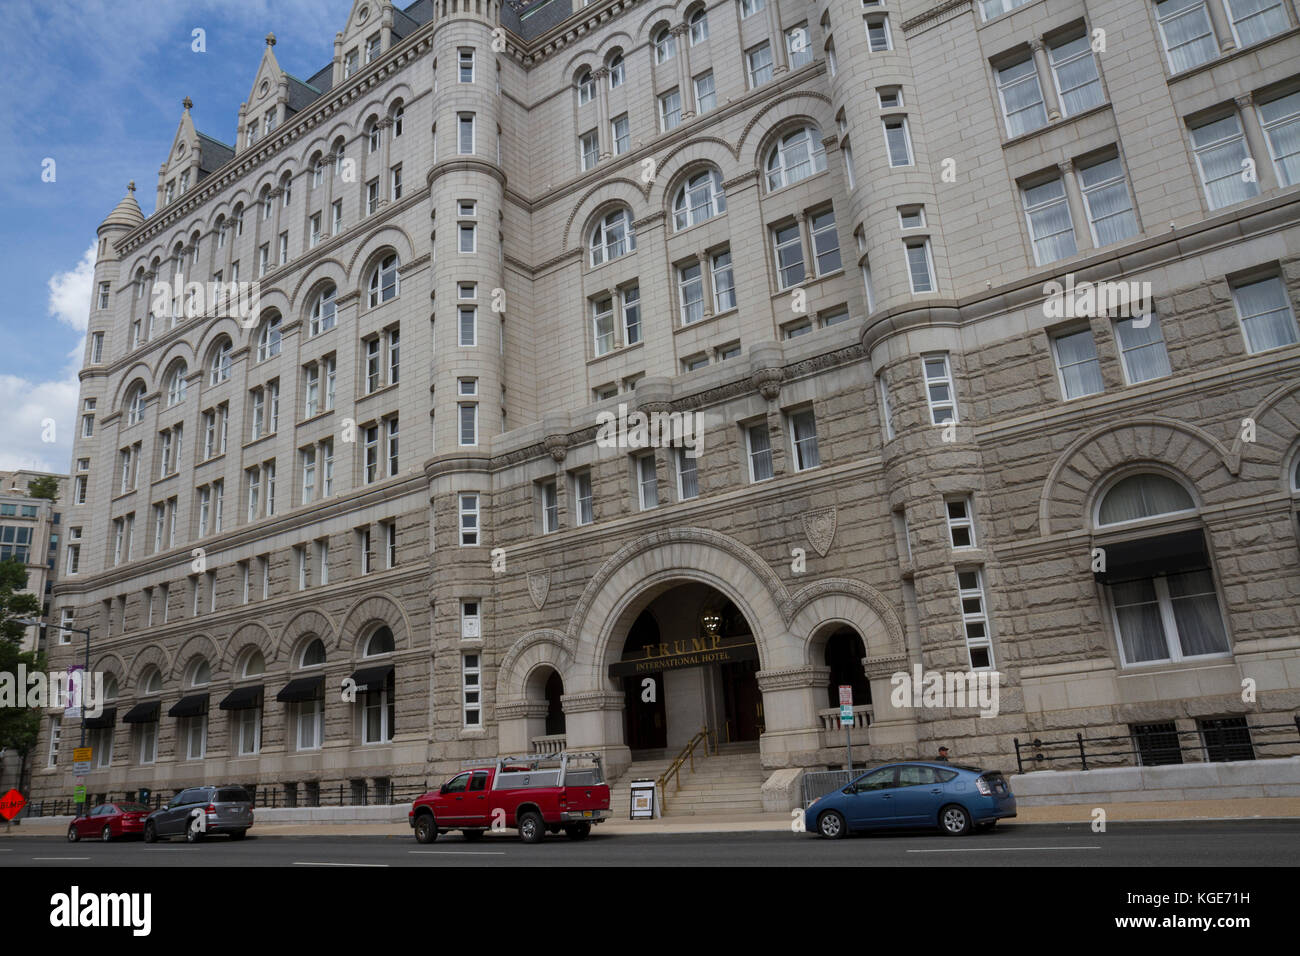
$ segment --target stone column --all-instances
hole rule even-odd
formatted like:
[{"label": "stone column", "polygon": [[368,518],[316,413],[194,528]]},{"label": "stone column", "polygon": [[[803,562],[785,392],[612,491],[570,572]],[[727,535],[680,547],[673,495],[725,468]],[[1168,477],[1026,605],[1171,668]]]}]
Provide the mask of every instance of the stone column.
[{"label": "stone column", "polygon": [[1077,252],[1089,251],[1094,248],[1086,209],[1072,160],[1066,160],[1059,165],[1075,236]]},{"label": "stone column", "polygon": [[779,13],[776,2],[768,2],[765,7],[765,11],[771,36],[772,54],[774,68],[773,72],[774,78],[789,70],[788,53],[786,49],[785,39],[779,23]]},{"label": "stone column", "polygon": [[823,692],[831,672],[826,666],[804,665],[802,666],[758,671],[757,682],[763,697],[764,731],[759,742],[764,768],[778,768],[816,763],[817,753],[821,747],[821,729],[818,714],[818,693]]},{"label": "stone column", "polygon": [[1249,92],[1234,98],[1241,115],[1241,122],[1249,153],[1253,159],[1260,192],[1264,192],[1278,188],[1279,184],[1266,137],[1253,102],[1253,94]]},{"label": "stone column", "polygon": [[598,120],[597,124],[599,151],[598,156],[600,162],[609,159],[613,153],[612,132],[609,121],[608,86],[609,69],[603,66],[593,71],[593,80],[597,86],[597,112]]},{"label": "stone column", "polygon": [[689,68],[689,30],[687,26],[679,23],[671,28],[671,33],[674,38],[677,54],[679,85],[682,107],[682,122],[695,116],[693,93]]},{"label": "stone column", "polygon": [[869,734],[872,746],[886,744],[914,748],[918,740],[918,713],[916,709],[897,709],[892,705],[891,694],[893,687],[892,676],[898,672],[909,672],[910,662],[906,654],[862,658],[862,663],[870,684],[873,711]]},{"label": "stone column", "polygon": [[631,763],[630,749],[624,741],[623,724],[624,695],[618,692],[598,690],[562,695],[561,701],[566,720],[567,747],[574,751],[595,751],[603,756],[606,779],[616,777]]},{"label": "stone column", "polygon": [[1041,38],[1034,38],[1030,44],[1046,111],[1048,123],[1060,120],[1062,116],[1054,82],[1044,43]]},{"label": "stone column", "polygon": [[380,129],[382,141],[381,150],[381,158],[382,168],[380,175],[388,180],[386,184],[381,178],[380,198],[385,197],[394,202],[396,198],[392,195],[391,168],[391,130],[394,124],[391,117],[387,116],[378,121],[376,125]]}]

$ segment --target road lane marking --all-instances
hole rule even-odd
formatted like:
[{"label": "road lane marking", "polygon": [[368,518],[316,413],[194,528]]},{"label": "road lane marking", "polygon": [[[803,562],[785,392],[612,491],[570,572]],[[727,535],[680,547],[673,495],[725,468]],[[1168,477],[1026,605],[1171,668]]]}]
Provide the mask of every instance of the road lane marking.
[{"label": "road lane marking", "polygon": [[505,851],[472,851],[444,850],[426,851],[412,850],[407,852],[413,854],[436,855],[447,855],[451,854],[468,855],[505,855]]},{"label": "road lane marking", "polygon": [[1064,850],[1091,850],[1100,849],[1100,846],[1050,846],[1046,847],[979,847],[936,849],[908,849],[907,853],[936,853],[959,852],[990,852],[1013,851],[1032,851],[1039,850],[1043,851]]},{"label": "road lane marking", "polygon": [[89,860],[89,857],[32,857],[32,861],[78,861]]},{"label": "road lane marking", "polygon": [[372,863],[332,862],[306,862],[296,861],[291,865],[312,866],[362,867],[388,867],[390,864]]}]

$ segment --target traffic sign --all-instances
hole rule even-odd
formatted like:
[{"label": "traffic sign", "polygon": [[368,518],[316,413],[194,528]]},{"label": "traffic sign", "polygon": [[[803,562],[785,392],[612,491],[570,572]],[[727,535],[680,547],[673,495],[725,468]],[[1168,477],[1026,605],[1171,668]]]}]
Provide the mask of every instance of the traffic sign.
[{"label": "traffic sign", "polygon": [[854,720],[852,690],[851,685],[839,685],[839,691],[840,713],[840,721],[842,726],[853,726]]},{"label": "traffic sign", "polygon": [[15,789],[11,789],[0,798],[0,817],[7,821],[12,820],[21,810],[26,802],[23,796]]},{"label": "traffic sign", "polygon": [[74,802],[79,803],[86,803],[86,787],[83,785],[76,785],[74,792]]},{"label": "traffic sign", "polygon": [[94,750],[90,747],[76,747],[73,752],[74,762],[88,762],[92,760]]}]

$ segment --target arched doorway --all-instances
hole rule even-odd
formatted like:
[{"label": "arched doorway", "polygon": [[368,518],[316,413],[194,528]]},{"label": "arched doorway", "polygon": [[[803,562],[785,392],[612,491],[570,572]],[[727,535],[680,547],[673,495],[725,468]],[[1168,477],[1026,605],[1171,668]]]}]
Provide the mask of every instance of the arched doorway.
[{"label": "arched doorway", "polygon": [[543,664],[534,668],[528,675],[525,687],[527,699],[527,745],[523,748],[529,752],[550,753],[564,749],[567,726],[562,701],[564,690],[563,678],[557,670],[549,665]]},{"label": "arched doorway", "polygon": [[634,757],[662,750],[675,751],[703,728],[720,744],[756,744],[764,730],[763,699],[756,680],[759,667],[757,644],[749,623],[731,600],[709,585],[693,582],[673,585],[652,598],[634,618],[618,654],[609,664],[609,676],[622,684],[624,695],[624,739]]},{"label": "arched doorway", "polygon": [[842,626],[830,634],[826,639],[824,650],[824,664],[830,668],[827,689],[827,707],[837,707],[839,703],[838,688],[846,684],[852,688],[854,706],[871,705],[870,684],[862,664],[866,652],[864,641],[852,627]]},{"label": "arched doorway", "polygon": [[547,704],[547,712],[545,720],[545,732],[547,736],[560,735],[565,734],[565,718],[562,707],[563,681],[559,673],[552,670],[545,684],[544,693]]}]

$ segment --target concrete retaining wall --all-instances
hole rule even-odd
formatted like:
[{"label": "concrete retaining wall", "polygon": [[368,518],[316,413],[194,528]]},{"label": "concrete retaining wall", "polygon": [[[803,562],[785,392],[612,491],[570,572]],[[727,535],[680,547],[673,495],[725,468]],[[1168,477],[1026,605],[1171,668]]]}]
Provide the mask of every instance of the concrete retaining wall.
[{"label": "concrete retaining wall", "polygon": [[1300,757],[1251,761],[1181,764],[1151,767],[1109,768],[1087,771],[1039,771],[1009,777],[1011,785],[1020,806],[1044,806],[1079,803],[1170,801],[1272,797],[1300,797]]},{"label": "concrete retaining wall", "polygon": [[[395,805],[298,808],[255,808],[254,813],[254,827],[260,824],[350,823],[367,824],[407,823],[411,803],[393,804]],[[64,816],[22,817],[21,827],[65,829],[74,817]]]}]

